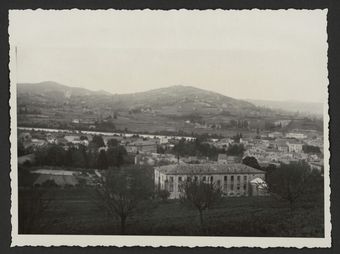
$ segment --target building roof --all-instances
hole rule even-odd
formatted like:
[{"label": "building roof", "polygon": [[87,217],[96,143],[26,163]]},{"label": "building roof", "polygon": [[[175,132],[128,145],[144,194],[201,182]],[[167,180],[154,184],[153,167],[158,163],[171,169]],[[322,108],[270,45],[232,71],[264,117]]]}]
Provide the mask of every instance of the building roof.
[{"label": "building roof", "polygon": [[137,141],[127,144],[127,146],[151,146],[151,145],[153,146],[157,144],[155,141],[147,140],[143,141]]},{"label": "building roof", "polygon": [[211,163],[207,164],[178,164],[162,166],[158,167],[157,170],[162,173],[169,175],[176,174],[176,175],[181,174],[185,175],[190,174],[202,174],[200,175],[209,174],[229,174],[233,173],[244,174],[264,174],[265,172],[240,163],[227,164],[223,165],[215,163]]},{"label": "building roof", "polygon": [[293,140],[288,140],[287,144],[290,145],[290,144],[299,145],[303,145],[303,142],[302,142],[298,140],[292,139]]},{"label": "building roof", "polygon": [[227,160],[227,155],[225,154],[218,154],[218,161],[221,160]]}]

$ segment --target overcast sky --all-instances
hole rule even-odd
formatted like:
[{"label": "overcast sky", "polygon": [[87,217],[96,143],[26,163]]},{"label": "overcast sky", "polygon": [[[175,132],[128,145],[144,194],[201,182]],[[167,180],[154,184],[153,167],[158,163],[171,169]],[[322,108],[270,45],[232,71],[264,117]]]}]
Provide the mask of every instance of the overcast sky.
[{"label": "overcast sky", "polygon": [[275,100],[324,101],[328,84],[327,73],[327,51],[326,10],[302,11],[289,10],[271,11],[247,10],[241,11],[127,11],[10,11],[10,34],[11,46],[17,46],[17,82],[30,82],[55,81],[66,85],[82,87],[93,90],[104,90],[114,93],[129,93],[175,85],[188,85],[213,91],[236,98],[246,98]]}]

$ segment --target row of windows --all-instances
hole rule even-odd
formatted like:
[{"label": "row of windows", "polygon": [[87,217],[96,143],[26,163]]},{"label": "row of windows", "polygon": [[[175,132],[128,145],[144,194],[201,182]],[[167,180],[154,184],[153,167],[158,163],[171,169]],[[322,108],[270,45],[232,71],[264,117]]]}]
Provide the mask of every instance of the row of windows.
[{"label": "row of windows", "polygon": [[[214,179],[214,177],[213,176],[207,177],[208,176],[203,176],[202,179],[202,181],[211,181],[211,183]],[[241,180],[241,176],[239,175],[237,175],[236,179],[239,183]],[[183,181],[183,177],[182,176],[178,176],[178,180],[179,182]],[[172,176],[170,176],[169,179],[170,182],[174,182],[174,177]],[[234,179],[234,175],[231,175],[229,180],[233,182],[235,178]],[[243,178],[244,181],[247,181],[248,179],[247,175],[244,175]],[[226,181],[228,180],[228,176],[226,174],[224,177],[224,181]],[[195,176],[193,177],[194,181],[198,181],[198,176]],[[187,181],[191,181],[192,179],[193,178],[188,176],[187,179]]]},{"label": "row of windows", "polygon": [[[173,192],[174,190],[174,185],[175,184],[171,183],[167,185],[166,184],[168,191]],[[238,191],[242,190],[241,189],[241,185],[239,184],[236,185],[236,190]],[[247,184],[243,184],[243,186],[242,186],[244,191],[248,190],[247,189]],[[230,184],[230,190],[235,190],[234,188],[235,186],[234,184]],[[224,185],[223,189],[226,190],[227,190],[228,186],[229,185],[225,184]],[[220,181],[217,181],[217,185],[220,186]]]}]

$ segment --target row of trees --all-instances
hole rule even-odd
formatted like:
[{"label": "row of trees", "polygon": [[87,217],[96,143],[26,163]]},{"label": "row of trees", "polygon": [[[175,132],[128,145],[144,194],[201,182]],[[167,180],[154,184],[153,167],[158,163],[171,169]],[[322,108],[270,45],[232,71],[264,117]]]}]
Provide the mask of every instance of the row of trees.
[{"label": "row of trees", "polygon": [[207,143],[201,142],[203,141],[197,138],[196,140],[188,141],[183,138],[174,146],[173,151],[178,157],[191,156],[201,156],[208,157],[211,159],[216,159],[218,154],[223,152],[223,150],[212,146]]},{"label": "row of trees", "polygon": [[50,144],[40,148],[35,151],[36,164],[39,165],[62,166],[66,166],[80,168],[93,168],[106,169],[110,167],[119,167],[125,164],[131,163],[128,157],[127,152],[123,146],[122,146],[114,139],[109,140],[105,149],[105,144],[101,136],[94,136],[88,147],[81,145],[74,146],[76,145],[69,144],[67,149],[65,149],[61,146],[56,144]]},{"label": "row of trees", "polygon": [[230,145],[225,149],[223,148],[221,149],[211,145],[198,138],[197,139],[190,141],[188,141],[184,139],[182,139],[174,146],[173,151],[178,157],[191,156],[197,156],[208,157],[212,160],[216,160],[218,154],[222,153],[226,153],[227,155],[238,156],[242,156],[245,150],[243,144],[234,144]]}]

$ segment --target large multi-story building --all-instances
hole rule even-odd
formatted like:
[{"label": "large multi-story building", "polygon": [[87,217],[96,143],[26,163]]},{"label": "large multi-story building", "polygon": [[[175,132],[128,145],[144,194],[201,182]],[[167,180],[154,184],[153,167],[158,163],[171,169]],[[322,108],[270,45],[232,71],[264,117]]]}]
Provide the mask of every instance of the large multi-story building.
[{"label": "large multi-story building", "polygon": [[263,193],[258,191],[259,186],[250,182],[256,178],[265,179],[265,172],[240,163],[230,164],[222,164],[212,163],[210,164],[179,164],[156,167],[154,171],[155,177],[155,186],[161,189],[169,190],[171,199],[179,198],[182,192],[181,186],[187,181],[201,181],[214,184],[221,189],[226,196],[237,196],[260,195]]}]

